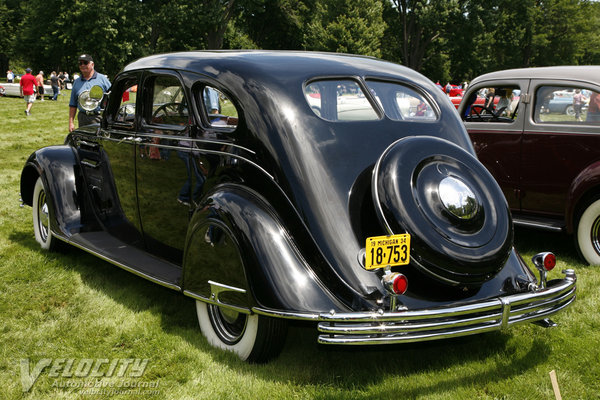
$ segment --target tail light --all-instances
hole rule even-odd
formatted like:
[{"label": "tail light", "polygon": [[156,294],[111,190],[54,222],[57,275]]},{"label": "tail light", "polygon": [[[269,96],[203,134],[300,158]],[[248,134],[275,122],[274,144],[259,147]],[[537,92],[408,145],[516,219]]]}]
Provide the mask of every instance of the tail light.
[{"label": "tail light", "polygon": [[407,290],[408,286],[408,280],[406,276],[400,273],[388,273],[390,274],[385,274],[382,280],[385,287],[389,292],[396,295],[400,295],[404,294]]},{"label": "tail light", "polygon": [[538,269],[538,270],[542,268],[547,271],[551,270],[555,267],[556,263],[556,257],[553,253],[549,252],[543,252],[545,253],[540,253],[536,255],[532,258],[533,263]]},{"label": "tail light", "polygon": [[538,270],[540,275],[540,278],[538,284],[538,288],[542,289],[546,288],[547,276],[547,272],[551,270],[555,267],[556,263],[556,258],[554,254],[550,252],[543,252],[535,255],[532,259],[532,261]]}]

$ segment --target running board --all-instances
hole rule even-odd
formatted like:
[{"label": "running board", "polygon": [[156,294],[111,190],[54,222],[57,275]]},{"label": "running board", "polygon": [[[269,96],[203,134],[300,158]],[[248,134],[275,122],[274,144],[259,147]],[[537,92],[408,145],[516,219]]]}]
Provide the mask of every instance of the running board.
[{"label": "running board", "polygon": [[178,266],[155,257],[135,247],[125,243],[105,232],[89,232],[74,234],[67,240],[59,236],[60,239],[64,240],[69,244],[79,248],[115,265],[127,271],[165,287],[175,290],[181,291],[182,269]]}]

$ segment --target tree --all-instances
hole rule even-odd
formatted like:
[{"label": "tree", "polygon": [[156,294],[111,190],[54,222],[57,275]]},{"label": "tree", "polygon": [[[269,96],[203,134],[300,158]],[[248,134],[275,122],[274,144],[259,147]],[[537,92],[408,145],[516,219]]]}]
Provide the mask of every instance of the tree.
[{"label": "tree", "polygon": [[391,0],[386,6],[386,21],[389,28],[386,33],[385,41],[388,45],[385,54],[399,60],[405,65],[420,72],[427,59],[431,54],[432,45],[439,41],[443,45],[449,16],[458,10],[458,4],[456,0]]},{"label": "tree", "polygon": [[17,33],[19,21],[22,19],[21,13],[20,2],[13,0],[0,0],[0,31],[3,35],[0,35],[0,70],[3,73],[10,68],[14,68],[10,64],[10,60],[16,56],[15,50],[18,37]]},{"label": "tree", "polygon": [[305,1],[299,0],[255,0],[245,2],[239,20],[234,23],[236,31],[247,35],[257,46],[267,49],[302,49],[304,45],[304,30],[307,23],[313,18],[316,0]]},{"label": "tree", "polygon": [[305,49],[368,55],[381,58],[381,42],[386,26],[382,16],[383,8],[382,0],[357,0],[350,2],[342,0],[322,0],[316,4],[314,19],[306,26],[304,45]]}]

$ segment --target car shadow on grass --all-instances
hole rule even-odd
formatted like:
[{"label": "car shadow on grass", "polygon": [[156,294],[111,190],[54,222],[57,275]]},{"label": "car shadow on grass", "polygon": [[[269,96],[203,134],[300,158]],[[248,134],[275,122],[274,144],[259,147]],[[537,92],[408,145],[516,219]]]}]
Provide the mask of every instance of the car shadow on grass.
[{"label": "car shadow on grass", "polygon": [[[194,301],[176,292],[147,281],[76,248],[67,246],[67,250],[54,253],[46,253],[48,257],[59,261],[62,267],[75,273],[80,277],[83,284],[105,295],[134,312],[149,311],[159,316],[161,329],[167,334],[177,336],[209,356],[214,362],[222,364],[243,374],[251,374],[263,380],[302,385],[323,385],[350,392],[360,387],[367,387],[384,383],[391,379],[414,379],[418,382],[408,385],[384,385],[378,392],[380,397],[404,397],[413,398],[451,390],[458,386],[476,386],[486,382],[502,381],[531,370],[548,359],[547,344],[541,339],[529,340],[529,349],[516,358],[505,353],[511,353],[511,333],[496,332],[466,337],[411,344],[376,346],[330,346],[317,344],[317,334],[316,324],[291,322],[285,346],[279,357],[265,365],[251,365],[241,361],[234,355],[211,347],[202,336],[197,324]],[[41,252],[31,233],[15,231],[8,238],[34,251]],[[446,378],[423,381],[422,374],[444,374],[448,369],[456,370]],[[482,371],[473,374],[462,370],[462,366],[469,363],[481,364],[474,371]]]},{"label": "car shadow on grass", "polygon": [[580,259],[576,249],[573,236],[562,232],[552,232],[523,227],[515,227],[514,231],[515,235],[514,241],[516,249],[522,253],[536,253],[546,251],[550,251],[554,253],[560,261],[562,258],[570,264],[578,264],[584,262]]}]

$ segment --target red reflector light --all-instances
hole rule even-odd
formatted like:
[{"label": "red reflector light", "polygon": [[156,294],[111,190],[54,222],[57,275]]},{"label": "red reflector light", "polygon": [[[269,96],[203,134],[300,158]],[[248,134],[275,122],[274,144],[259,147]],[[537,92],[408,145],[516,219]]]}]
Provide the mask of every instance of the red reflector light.
[{"label": "red reflector light", "polygon": [[398,274],[394,279],[393,284],[393,290],[395,294],[401,295],[405,293],[408,287],[408,282],[407,278],[403,275],[402,274]]},{"label": "red reflector light", "polygon": [[554,254],[553,253],[549,253],[544,256],[543,260],[543,264],[544,268],[548,271],[552,270],[555,266],[556,264],[556,258]]}]

